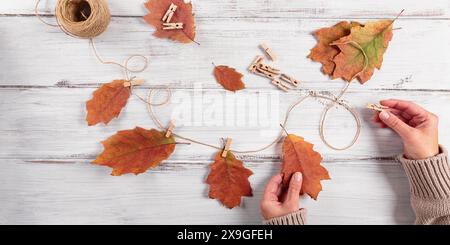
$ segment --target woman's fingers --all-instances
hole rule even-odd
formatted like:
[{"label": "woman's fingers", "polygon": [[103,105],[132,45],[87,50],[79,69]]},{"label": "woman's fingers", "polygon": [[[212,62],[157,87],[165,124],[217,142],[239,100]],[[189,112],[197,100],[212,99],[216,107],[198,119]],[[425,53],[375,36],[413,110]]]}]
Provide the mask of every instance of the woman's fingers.
[{"label": "woman's fingers", "polygon": [[303,178],[302,174],[299,172],[297,172],[292,175],[288,189],[286,199],[285,204],[292,205],[298,205]]},{"label": "woman's fingers", "polygon": [[274,201],[278,201],[278,197],[281,191],[281,188],[282,178],[281,174],[276,174],[278,175],[273,176],[268,183],[264,192],[263,199],[264,200]]},{"label": "woman's fingers", "polygon": [[408,101],[394,99],[390,99],[388,100],[384,100],[380,101],[380,104],[388,107],[394,109],[396,109],[403,112],[405,116],[406,115],[407,115],[411,118],[413,117],[427,114],[427,111],[418,105],[412,102]]},{"label": "woman's fingers", "polygon": [[381,112],[379,116],[380,118],[383,122],[385,124],[399,134],[403,139],[407,138],[413,129],[412,127],[411,127],[395,115],[387,110]]}]

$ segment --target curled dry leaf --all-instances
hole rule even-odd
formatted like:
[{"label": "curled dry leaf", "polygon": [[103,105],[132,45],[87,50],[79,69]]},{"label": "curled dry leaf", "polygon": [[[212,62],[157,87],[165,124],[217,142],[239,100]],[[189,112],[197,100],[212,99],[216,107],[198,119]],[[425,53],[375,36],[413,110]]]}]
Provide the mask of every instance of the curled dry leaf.
[{"label": "curled dry leaf", "polygon": [[[151,12],[145,16],[144,15],[144,20],[150,25],[151,25],[156,29],[153,35],[159,38],[165,38],[169,39],[183,43],[189,43],[194,41],[196,33],[195,30],[195,19],[192,10],[192,3],[186,3],[182,0],[149,0],[144,6]],[[171,23],[183,23],[183,29],[177,30],[163,30],[163,23],[162,19],[169,7],[173,3],[178,7],[174,14],[172,18]]]},{"label": "curled dry leaf", "polygon": [[233,91],[233,92],[244,89],[245,85],[242,81],[242,79],[243,75],[235,70],[234,68],[229,68],[231,67],[220,65],[222,66],[216,66],[214,70],[214,75],[218,83],[222,85],[226,90]]},{"label": "curled dry leaf", "polygon": [[158,166],[161,162],[169,157],[174,151],[176,143],[174,137],[165,137],[165,133],[154,129],[148,130],[138,127],[134,128],[136,129],[120,131],[103,142],[104,150],[93,162],[95,164],[106,166],[113,168],[112,175],[117,176],[129,173],[138,174],[142,173],[149,169]]},{"label": "curled dry leaf", "polygon": [[230,151],[224,159],[221,151],[216,155],[214,163],[210,164],[210,172],[205,183],[210,184],[209,197],[213,199],[218,199],[222,204],[231,209],[240,205],[242,196],[253,196],[251,186],[248,178],[253,174],[252,171],[244,167],[242,162],[236,159]]},{"label": "curled dry leaf", "polygon": [[282,150],[283,154],[282,172],[283,176],[283,185],[287,187],[289,184],[290,179],[295,172],[301,172],[303,175],[303,180],[301,192],[301,195],[306,193],[315,200],[317,200],[318,195],[322,188],[320,181],[330,179],[328,172],[324,167],[320,165],[322,159],[321,154],[313,150],[313,144],[306,141],[301,137],[291,134],[289,134],[284,141]]},{"label": "curled dry leaf", "polygon": [[118,117],[122,109],[127,103],[130,96],[130,87],[124,87],[125,80],[114,80],[113,82],[109,83],[103,85],[93,93],[93,98],[86,103],[87,115],[86,120],[89,126],[92,126],[101,123],[107,124],[114,118]]}]

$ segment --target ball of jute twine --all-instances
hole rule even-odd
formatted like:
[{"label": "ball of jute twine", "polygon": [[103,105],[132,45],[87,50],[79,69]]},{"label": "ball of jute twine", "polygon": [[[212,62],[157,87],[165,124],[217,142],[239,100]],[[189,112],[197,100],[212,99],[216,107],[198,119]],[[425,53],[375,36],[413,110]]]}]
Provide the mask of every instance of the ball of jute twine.
[{"label": "ball of jute twine", "polygon": [[48,22],[43,21],[37,11],[40,1],[38,0],[35,9],[36,15],[46,24],[52,26],[59,27],[67,34],[75,37],[87,39],[91,39],[100,35],[106,30],[110,22],[111,17],[107,1],[105,0],[57,0],[55,8],[55,15],[58,23],[57,25],[46,23]]}]

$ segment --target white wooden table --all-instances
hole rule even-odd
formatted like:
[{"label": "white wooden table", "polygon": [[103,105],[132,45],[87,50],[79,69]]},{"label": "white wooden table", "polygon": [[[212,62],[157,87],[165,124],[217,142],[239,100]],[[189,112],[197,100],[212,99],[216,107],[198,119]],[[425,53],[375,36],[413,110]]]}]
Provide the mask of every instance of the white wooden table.
[{"label": "white wooden table", "polygon": [[[331,81],[320,72],[320,65],[305,58],[315,43],[312,31],[345,20],[363,21],[393,17],[404,8],[406,13],[395,23],[397,30],[386,54],[383,66],[366,85],[352,84],[346,99],[358,108],[363,120],[361,139],[352,149],[342,152],[331,151],[319,139],[318,122],[324,106],[313,100],[305,102],[292,116],[288,128],[290,132],[304,136],[324,157],[324,164],[330,172],[333,180],[324,182],[324,189],[317,202],[304,198],[302,205],[309,208],[309,224],[408,224],[413,222],[414,216],[409,203],[408,183],[405,174],[393,157],[402,150],[400,139],[389,130],[380,129],[370,122],[371,112],[363,108],[366,104],[384,98],[401,98],[415,101],[440,116],[440,142],[450,146],[450,82],[448,78],[450,63],[450,4],[449,0],[345,1],[309,0],[296,1],[282,0],[227,0],[221,1],[199,0],[194,2],[197,24],[197,40],[201,45],[183,45],[153,37],[151,27],[145,24],[141,17],[146,14],[142,0],[109,0],[113,18],[108,30],[96,40],[100,53],[108,58],[122,62],[130,54],[140,53],[150,56],[150,68],[139,77],[147,78],[147,84],[136,91],[142,95],[151,87],[163,84],[170,85],[176,94],[190,98],[202,95],[224,97],[225,91],[213,80],[211,63],[230,65],[243,72],[259,51],[256,45],[266,41],[280,57],[279,66],[303,81],[300,89],[337,92],[345,85],[341,80]],[[244,199],[242,207],[230,211],[207,197],[207,186],[204,181],[215,151],[198,145],[178,146],[173,156],[160,167],[139,176],[111,177],[109,168],[92,165],[90,161],[103,150],[100,142],[119,130],[138,127],[155,128],[144,107],[134,96],[119,118],[107,126],[88,127],[85,122],[85,102],[100,84],[123,76],[118,68],[99,64],[90,49],[87,41],[70,38],[59,30],[43,25],[33,14],[34,0],[1,0],[0,8],[0,224],[257,224],[261,222],[258,206],[266,181],[280,169],[277,147],[260,153],[239,156],[255,174],[250,178],[255,197]],[[209,121],[200,120],[200,124],[180,127],[178,132],[218,145],[220,137],[233,137],[235,147],[242,149],[256,148],[272,141],[273,135],[262,133],[264,128],[257,125],[205,126]],[[327,126],[328,137],[333,144],[344,145],[351,139],[355,124],[344,110],[335,110]],[[266,79],[244,73],[248,89],[239,93],[249,96],[275,91]],[[298,90],[279,97],[280,118],[290,104],[298,98]],[[43,1],[40,10],[49,15],[45,18],[52,22],[54,1]],[[169,107],[158,110],[166,123],[172,113]],[[203,94],[193,94],[194,84],[202,84]],[[235,109],[232,114],[249,113]]]}]

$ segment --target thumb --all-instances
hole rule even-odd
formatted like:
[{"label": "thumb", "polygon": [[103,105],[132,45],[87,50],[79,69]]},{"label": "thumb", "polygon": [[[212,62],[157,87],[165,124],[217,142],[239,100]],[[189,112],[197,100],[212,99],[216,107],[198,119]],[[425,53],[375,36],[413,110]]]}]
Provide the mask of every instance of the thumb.
[{"label": "thumb", "polygon": [[407,136],[411,129],[411,127],[405,123],[395,115],[387,111],[382,111],[379,115],[380,120],[384,123],[389,127],[399,134],[399,136],[403,138],[403,137]]},{"label": "thumb", "polygon": [[303,177],[302,178],[302,173],[298,172],[297,172],[292,175],[287,193],[286,199],[286,203],[298,205],[298,202],[300,197],[300,193],[302,185]]}]

